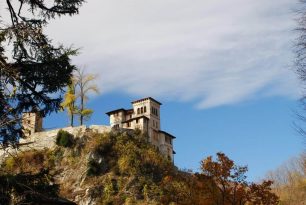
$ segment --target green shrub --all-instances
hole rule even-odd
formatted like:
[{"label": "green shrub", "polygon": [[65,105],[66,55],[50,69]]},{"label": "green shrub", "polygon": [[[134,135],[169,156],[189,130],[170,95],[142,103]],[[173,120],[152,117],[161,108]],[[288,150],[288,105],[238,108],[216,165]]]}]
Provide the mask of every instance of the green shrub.
[{"label": "green shrub", "polygon": [[90,176],[96,176],[100,174],[101,170],[101,165],[97,162],[94,160],[92,159],[88,161],[87,167],[88,167],[87,171],[87,175]]},{"label": "green shrub", "polygon": [[56,144],[59,146],[66,147],[72,147],[74,143],[73,144],[74,140],[74,136],[68,132],[63,130],[59,130],[57,134],[56,140]]}]

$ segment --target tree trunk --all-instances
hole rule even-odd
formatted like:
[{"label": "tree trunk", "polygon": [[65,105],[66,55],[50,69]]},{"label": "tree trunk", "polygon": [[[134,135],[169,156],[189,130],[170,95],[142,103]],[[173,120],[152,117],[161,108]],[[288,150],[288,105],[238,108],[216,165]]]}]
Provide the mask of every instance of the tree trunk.
[{"label": "tree trunk", "polygon": [[73,127],[74,125],[73,126],[74,122],[74,115],[75,114],[71,113],[70,120],[70,126]]},{"label": "tree trunk", "polygon": [[83,89],[81,89],[81,101],[80,116],[80,124],[82,127],[83,123],[83,114],[84,104],[84,100]]}]

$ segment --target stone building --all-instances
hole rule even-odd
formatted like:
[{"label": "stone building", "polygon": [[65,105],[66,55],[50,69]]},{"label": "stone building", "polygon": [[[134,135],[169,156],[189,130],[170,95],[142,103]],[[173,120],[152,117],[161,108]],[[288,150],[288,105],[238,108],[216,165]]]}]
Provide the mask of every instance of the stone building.
[{"label": "stone building", "polygon": [[166,132],[161,130],[160,119],[160,107],[162,104],[156,100],[150,97],[137,100],[132,102],[132,109],[117,109],[106,113],[110,119],[110,124],[112,128],[135,129],[139,129],[148,134],[149,138],[149,142],[155,146],[159,151],[171,160],[173,160],[173,156],[175,153],[173,149],[173,142],[174,136]]},{"label": "stone building", "polygon": [[43,131],[42,125],[43,119],[38,112],[27,112],[22,114],[22,123],[24,136],[29,136],[37,132],[39,132]]},{"label": "stone building", "polygon": [[[105,113],[110,117],[110,124],[109,131],[111,128],[126,129],[139,129],[143,132],[148,134],[149,138],[149,142],[153,145],[165,156],[169,159],[173,161],[175,153],[173,149],[173,141],[175,138],[174,136],[166,132],[161,130],[160,115],[160,107],[162,104],[156,100],[150,97],[138,100],[132,102],[132,109],[127,110],[122,108]],[[57,135],[51,130],[47,132],[41,132],[45,130],[43,130],[42,123],[43,119],[38,112],[27,112],[22,114],[22,123],[24,136],[27,138],[24,142],[28,142],[34,139],[36,142],[45,140],[38,136],[45,136],[48,132],[53,138]],[[94,131],[101,133],[108,130],[108,126],[98,125],[88,127]],[[73,127],[61,128],[66,129],[70,132],[74,132],[74,130],[79,130],[79,128],[75,129]],[[85,126],[84,131],[87,127]]]}]

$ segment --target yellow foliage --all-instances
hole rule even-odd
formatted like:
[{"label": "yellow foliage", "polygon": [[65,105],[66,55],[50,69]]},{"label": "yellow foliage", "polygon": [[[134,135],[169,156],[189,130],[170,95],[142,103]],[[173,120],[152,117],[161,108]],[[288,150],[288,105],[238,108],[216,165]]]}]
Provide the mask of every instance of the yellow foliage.
[{"label": "yellow foliage", "polygon": [[12,170],[14,168],[15,164],[16,163],[14,158],[13,157],[9,157],[11,158],[6,159],[5,164],[5,169],[8,170]]}]

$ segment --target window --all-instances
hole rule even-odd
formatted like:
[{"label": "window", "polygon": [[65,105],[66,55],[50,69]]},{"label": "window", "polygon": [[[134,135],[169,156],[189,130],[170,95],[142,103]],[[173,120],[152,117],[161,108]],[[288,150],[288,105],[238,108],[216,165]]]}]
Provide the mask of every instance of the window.
[{"label": "window", "polygon": [[172,140],[169,136],[165,136],[165,139],[166,143],[173,145],[172,144]]},{"label": "window", "polygon": [[140,114],[140,108],[137,109],[137,114]]},{"label": "window", "polygon": [[136,119],[136,123],[138,124],[139,123],[139,119]]},{"label": "window", "polygon": [[131,125],[131,123],[129,122],[127,122],[127,127],[130,127]]},{"label": "window", "polygon": [[158,142],[158,133],[155,131],[153,131],[153,140],[157,142]]},{"label": "window", "polygon": [[146,113],[146,106],[144,106],[144,113]]},{"label": "window", "polygon": [[141,107],[141,113],[143,113],[143,107]]},{"label": "window", "polygon": [[158,110],[156,108],[152,107],[151,110],[154,115],[158,116]]}]

